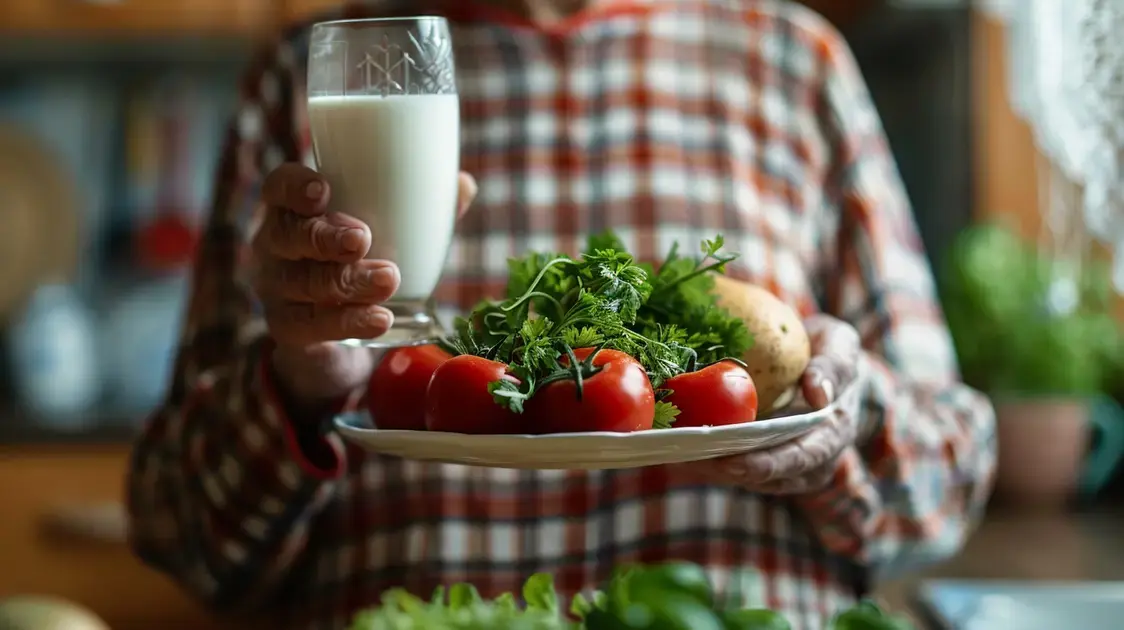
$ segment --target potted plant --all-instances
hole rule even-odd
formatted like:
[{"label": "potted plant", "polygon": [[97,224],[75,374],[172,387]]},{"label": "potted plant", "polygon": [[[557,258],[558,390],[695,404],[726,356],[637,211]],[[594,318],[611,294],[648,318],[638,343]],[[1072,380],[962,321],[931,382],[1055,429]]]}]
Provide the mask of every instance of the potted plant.
[{"label": "potted plant", "polygon": [[1124,332],[1111,312],[1111,292],[1107,267],[1086,261],[1080,271],[1058,267],[1010,231],[994,224],[971,227],[958,236],[941,282],[943,303],[966,382],[988,393],[995,403],[998,423],[999,461],[996,496],[1022,505],[1059,506],[1075,494],[1093,495],[1110,479],[1124,453],[1124,412],[1106,393],[1116,389],[1124,376]]}]

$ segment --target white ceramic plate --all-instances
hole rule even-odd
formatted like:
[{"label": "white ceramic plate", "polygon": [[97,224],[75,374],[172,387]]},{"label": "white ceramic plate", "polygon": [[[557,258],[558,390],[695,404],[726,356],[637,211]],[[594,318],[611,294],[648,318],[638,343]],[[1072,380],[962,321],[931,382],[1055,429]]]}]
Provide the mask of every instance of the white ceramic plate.
[{"label": "white ceramic plate", "polygon": [[745,424],[697,428],[693,427],[626,433],[597,432],[541,435],[472,435],[455,433],[391,430],[377,430],[366,413],[347,414],[336,418],[336,425],[345,438],[371,452],[417,460],[502,468],[531,469],[579,469],[592,470],[629,468],[696,461],[764,449],[787,442],[805,433],[838,411],[857,413],[866,379],[867,367],[863,362],[855,382],[845,390],[834,404],[822,410],[809,413],[800,400],[776,416]]}]

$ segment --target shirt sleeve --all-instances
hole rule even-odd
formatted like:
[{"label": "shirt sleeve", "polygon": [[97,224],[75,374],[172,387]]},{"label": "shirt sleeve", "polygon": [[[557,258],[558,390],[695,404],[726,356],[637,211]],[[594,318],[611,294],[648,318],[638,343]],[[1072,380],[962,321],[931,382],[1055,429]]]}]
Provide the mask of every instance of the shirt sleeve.
[{"label": "shirt sleeve", "polygon": [[853,57],[840,36],[825,25],[819,53],[822,60],[821,124],[832,159],[826,189],[831,215],[836,217],[820,277],[826,311],[854,325],[860,333],[872,374],[862,402],[859,445],[844,453],[832,485],[826,492],[798,499],[813,529],[829,549],[885,573],[944,559],[956,553],[980,517],[990,493],[996,461],[994,414],[989,399],[960,382],[956,359],[912,212],[877,114]]},{"label": "shirt sleeve", "polygon": [[270,342],[255,314],[252,296],[239,272],[262,172],[281,162],[301,160],[299,108],[294,107],[294,59],[288,43],[272,44],[254,62],[243,83],[238,113],[230,126],[218,168],[214,202],[195,263],[189,308],[167,402],[152,415],[134,449],[126,487],[132,547],[145,562],[167,573],[208,604],[219,609],[241,608],[270,596],[304,549],[310,523],[334,495],[334,484],[345,468],[343,445],[315,418],[289,419],[270,381]]}]

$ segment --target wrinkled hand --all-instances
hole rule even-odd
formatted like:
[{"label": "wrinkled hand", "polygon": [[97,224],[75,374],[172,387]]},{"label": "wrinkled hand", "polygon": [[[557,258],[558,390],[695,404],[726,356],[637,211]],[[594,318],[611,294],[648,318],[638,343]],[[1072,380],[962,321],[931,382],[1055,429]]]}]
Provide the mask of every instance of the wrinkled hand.
[{"label": "wrinkled hand", "polygon": [[[793,441],[768,450],[684,465],[686,471],[715,483],[735,484],[763,494],[804,494],[822,489],[830,483],[835,472],[837,460],[844,450],[855,443],[858,435],[857,419],[839,411],[808,433]],[[815,409],[826,408],[856,377],[861,351],[860,336],[851,325],[826,315],[816,315],[804,321],[811,342],[812,358],[800,382],[804,399]]]},{"label": "wrinkled hand", "polygon": [[[253,235],[251,267],[253,287],[263,307],[266,322],[276,345],[272,358],[275,375],[295,403],[311,405],[341,396],[366,383],[378,357],[371,350],[347,348],[331,342],[349,338],[377,338],[391,325],[392,313],[380,305],[396,292],[400,279],[399,269],[392,261],[365,259],[373,241],[370,229],[364,222],[346,214],[326,211],[331,187],[316,171],[294,162],[277,167],[263,182],[262,199],[266,211]],[[460,174],[458,208],[448,211],[464,213],[476,193],[476,184],[468,174]]]}]

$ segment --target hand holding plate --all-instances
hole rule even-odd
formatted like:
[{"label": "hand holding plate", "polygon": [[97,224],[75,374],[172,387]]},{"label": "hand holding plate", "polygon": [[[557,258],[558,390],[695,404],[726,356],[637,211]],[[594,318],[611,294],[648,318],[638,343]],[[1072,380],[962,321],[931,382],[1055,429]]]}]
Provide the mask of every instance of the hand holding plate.
[{"label": "hand holding plate", "polygon": [[[854,445],[859,434],[858,419],[840,408],[830,418],[799,438],[771,449],[683,465],[689,473],[721,483],[733,483],[764,494],[802,494],[819,490],[830,484],[836,472],[838,459],[847,448]],[[800,383],[804,397],[814,409],[824,409],[856,379],[861,353],[860,337],[853,326],[827,315],[815,315],[804,322],[811,342],[812,357]]]}]

